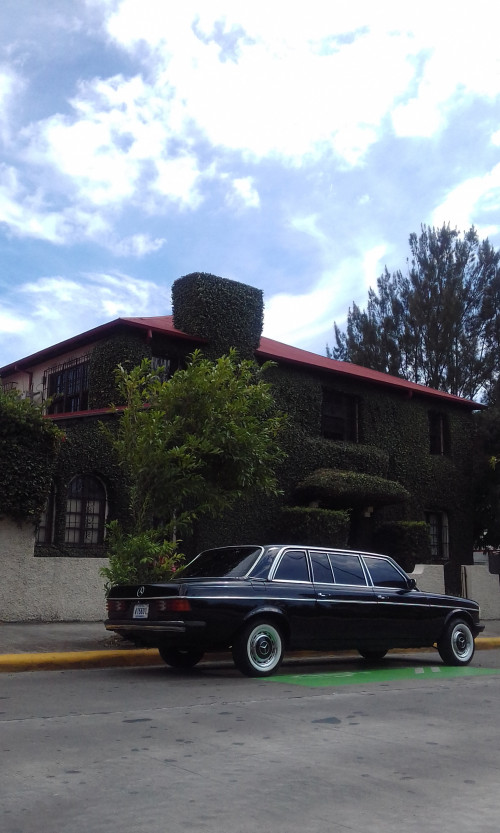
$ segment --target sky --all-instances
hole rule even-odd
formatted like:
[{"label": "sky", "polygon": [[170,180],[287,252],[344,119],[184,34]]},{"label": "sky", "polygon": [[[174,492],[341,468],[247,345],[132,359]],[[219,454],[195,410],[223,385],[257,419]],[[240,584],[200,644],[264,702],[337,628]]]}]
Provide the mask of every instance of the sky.
[{"label": "sky", "polygon": [[328,0],[294,4],[283,0],[181,0],[2,0],[0,11],[0,367],[117,317],[171,314],[171,282],[197,270],[240,281],[264,290],[266,336],[321,354],[334,343],[333,322],[343,327],[353,301],[363,308],[384,267],[405,270],[409,235],[425,224],[466,230],[474,223],[480,235],[500,247],[500,49],[497,42],[500,8],[495,0],[478,0],[472,5],[448,1]]}]

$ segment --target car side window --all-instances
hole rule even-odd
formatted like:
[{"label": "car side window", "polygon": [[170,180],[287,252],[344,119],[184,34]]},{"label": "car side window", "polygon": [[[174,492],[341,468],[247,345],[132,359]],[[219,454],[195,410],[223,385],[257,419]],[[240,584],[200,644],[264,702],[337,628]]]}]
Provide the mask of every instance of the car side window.
[{"label": "car side window", "polygon": [[395,566],[385,559],[367,556],[365,562],[374,585],[380,587],[388,587],[405,589],[409,586],[406,579]]},{"label": "car side window", "polygon": [[334,579],[330,562],[327,552],[310,552],[313,571],[313,580],[317,583],[333,583]]},{"label": "car side window", "polygon": [[289,550],[282,556],[273,579],[292,581],[310,581],[309,573],[305,551],[299,550]]},{"label": "car side window", "polygon": [[330,553],[329,556],[336,584],[355,585],[359,585],[366,586],[367,582],[359,556],[355,554]]}]

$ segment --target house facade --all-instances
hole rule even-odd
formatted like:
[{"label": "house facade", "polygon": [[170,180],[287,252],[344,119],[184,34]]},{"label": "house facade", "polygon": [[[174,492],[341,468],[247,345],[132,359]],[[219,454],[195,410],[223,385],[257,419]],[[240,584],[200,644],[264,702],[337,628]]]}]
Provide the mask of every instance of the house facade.
[{"label": "house facade", "polygon": [[473,542],[472,489],[473,411],[481,407],[476,403],[375,371],[314,354],[262,336],[263,302],[260,290],[199,272],[173,283],[173,315],[117,319],[0,368],[1,383],[40,403],[46,403],[47,415],[66,433],[46,507],[35,532],[34,556],[61,565],[60,559],[104,559],[106,522],[127,516],[127,498],[122,475],[101,426],[119,419],[119,412],[109,410],[111,403],[117,404],[113,371],[119,363],[132,368],[145,357],[171,375],[196,347],[214,358],[234,345],[242,356],[275,363],[268,373],[277,402],[289,418],[284,443],[288,455],[278,474],[283,494],[275,498],[253,496],[222,518],[201,522],[186,547],[189,554],[215,544],[292,541],[353,547],[390,552],[408,571],[416,561],[444,565],[448,588],[456,592],[460,566],[472,563]]}]

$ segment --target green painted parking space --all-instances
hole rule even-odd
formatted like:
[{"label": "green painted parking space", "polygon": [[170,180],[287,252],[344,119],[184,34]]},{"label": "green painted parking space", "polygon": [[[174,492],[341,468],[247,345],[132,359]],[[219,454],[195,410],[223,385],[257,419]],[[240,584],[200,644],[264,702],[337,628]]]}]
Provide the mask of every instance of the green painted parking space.
[{"label": "green painted parking space", "polygon": [[500,669],[465,667],[431,666],[413,666],[401,668],[381,668],[365,670],[329,672],[278,675],[267,678],[269,682],[275,682],[310,687],[333,687],[347,685],[359,685],[390,682],[401,680],[423,680],[464,677],[482,676],[500,674]]}]

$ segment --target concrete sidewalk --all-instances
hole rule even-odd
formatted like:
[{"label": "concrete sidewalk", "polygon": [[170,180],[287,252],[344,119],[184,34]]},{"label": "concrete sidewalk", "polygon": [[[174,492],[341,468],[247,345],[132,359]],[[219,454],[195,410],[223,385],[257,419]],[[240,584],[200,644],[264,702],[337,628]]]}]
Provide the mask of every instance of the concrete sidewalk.
[{"label": "concrete sidewalk", "polygon": [[[107,633],[102,622],[48,622],[0,623],[0,672],[23,671],[49,669],[157,665],[163,664],[156,649],[138,649],[118,636]],[[485,630],[476,641],[477,650],[500,648],[500,620],[485,620]],[[298,655],[288,654],[288,658],[325,658],[325,654],[302,652]],[[207,660],[219,662],[232,659],[230,654],[207,654]]]}]

